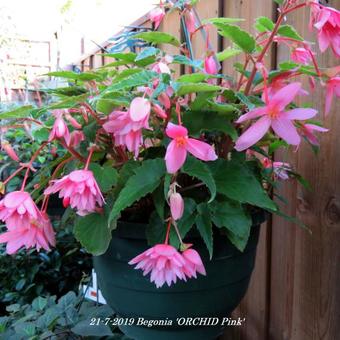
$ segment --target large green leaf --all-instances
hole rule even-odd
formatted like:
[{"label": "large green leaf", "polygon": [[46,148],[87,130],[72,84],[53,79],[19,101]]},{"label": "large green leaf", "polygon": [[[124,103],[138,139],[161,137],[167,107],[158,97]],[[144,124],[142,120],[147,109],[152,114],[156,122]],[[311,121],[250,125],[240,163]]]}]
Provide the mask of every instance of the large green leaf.
[{"label": "large green leaf", "polygon": [[219,202],[215,201],[209,206],[211,213],[212,220],[215,225],[220,228],[225,228],[229,230],[233,235],[230,239],[233,244],[242,252],[247,244],[250,233],[252,222],[250,217],[244,210],[241,204],[234,202]]},{"label": "large green leaf", "polygon": [[152,81],[152,79],[156,78],[159,75],[155,72],[147,70],[132,75],[109,86],[105,92],[114,91],[116,91],[130,88],[147,84]]},{"label": "large green leaf", "polygon": [[159,159],[148,160],[144,161],[142,166],[139,167],[134,170],[134,174],[126,183],[122,190],[121,190],[117,199],[114,203],[110,216],[109,221],[111,221],[116,218],[117,218],[121,211],[130,206],[137,201],[149,193],[151,193],[157,188],[161,181],[161,177],[165,175],[166,170],[164,160],[159,158]]},{"label": "large green leaf", "polygon": [[103,76],[97,73],[88,73],[90,72],[77,73],[70,71],[54,71],[56,72],[51,72],[46,74],[46,75],[51,76],[63,78],[68,79],[84,81],[99,80],[97,81],[103,80]]},{"label": "large green leaf", "polygon": [[216,85],[212,85],[205,83],[183,83],[179,82],[174,85],[175,89],[178,96],[183,96],[187,94],[193,93],[206,92],[215,92],[219,91],[223,89],[222,87]]},{"label": "large green leaf", "polygon": [[180,46],[180,43],[176,37],[167,33],[161,32],[143,32],[135,35],[134,34],[134,38],[141,39],[150,43],[157,44],[169,44],[178,47]]},{"label": "large green leaf", "polygon": [[212,226],[210,212],[208,205],[206,203],[202,203],[197,206],[197,213],[195,221],[196,226],[206,245],[209,252],[210,258],[212,258],[213,252],[213,239]]},{"label": "large green leaf", "polygon": [[104,214],[95,213],[85,216],[77,217],[74,228],[74,234],[77,239],[88,252],[96,256],[98,256],[106,252],[110,242],[111,238],[111,232],[116,226],[115,222],[111,221],[109,228],[107,223],[108,217],[108,208],[106,208]]},{"label": "large green leaf", "polygon": [[213,177],[208,166],[203,162],[193,157],[189,156],[186,161],[181,171],[189,175],[190,176],[197,178],[203,182],[209,189],[211,196],[209,202],[213,201],[216,195],[216,185]]},{"label": "large green leaf", "polygon": [[26,105],[28,106],[23,106],[10,111],[1,112],[0,115],[0,119],[13,119],[24,118],[29,116],[33,108],[33,106],[31,105]]},{"label": "large green leaf", "polygon": [[301,37],[301,36],[295,29],[293,26],[289,25],[281,25],[278,30],[278,34],[281,36],[287,37],[290,38],[301,41],[305,40]]},{"label": "large green leaf", "polygon": [[232,117],[229,112],[222,113],[212,111],[211,113],[207,110],[203,109],[202,111],[190,111],[183,115],[183,122],[188,129],[191,135],[197,137],[203,132],[212,131],[219,131],[223,132],[228,135],[234,140],[237,138],[237,133],[235,129],[230,122],[230,120]]},{"label": "large green leaf", "polygon": [[218,29],[220,35],[221,35],[228,38],[238,46],[244,51],[248,53],[252,53],[255,49],[256,43],[254,37],[244,30],[235,25],[225,24],[215,23]]},{"label": "large green leaf", "polygon": [[203,70],[202,65],[202,60],[193,60],[183,55],[175,55],[174,54],[172,63],[177,64],[181,64],[189,66]]},{"label": "large green leaf", "polygon": [[107,192],[112,189],[112,185],[113,186],[117,183],[118,175],[117,170],[111,166],[109,165],[100,166],[99,164],[95,163],[91,163],[89,167],[91,171],[93,171],[94,176],[102,192]]},{"label": "large green leaf", "polygon": [[241,203],[246,203],[274,211],[277,210],[275,203],[271,200],[259,181],[251,170],[250,170],[245,162],[233,160],[229,161],[220,159],[214,162],[207,163],[211,169],[217,188],[217,192],[222,194],[233,200],[235,200]]}]

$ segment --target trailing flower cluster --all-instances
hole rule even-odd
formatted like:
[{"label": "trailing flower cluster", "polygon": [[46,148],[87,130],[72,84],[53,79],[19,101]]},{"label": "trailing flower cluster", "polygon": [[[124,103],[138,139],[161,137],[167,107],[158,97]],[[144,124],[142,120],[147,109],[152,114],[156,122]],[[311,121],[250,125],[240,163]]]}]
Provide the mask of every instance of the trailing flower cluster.
[{"label": "trailing flower cluster", "polygon": [[[323,68],[318,65],[314,44],[304,40],[292,26],[282,23],[289,14],[307,7],[310,9],[310,29],[315,32],[321,53],[330,48],[335,58],[340,58],[340,12],[317,1],[286,0],[282,3],[276,23],[265,17],[258,18],[255,26],[259,33],[254,37],[234,24],[238,19],[214,18],[202,23],[190,1],[165,2],[150,12],[150,19],[157,31],[168,11],[180,10],[188,40],[182,44],[173,36],[159,32],[142,32],[133,37],[153,44],[172,44],[180,49],[181,54],[170,56],[154,46],[147,47],[139,53],[110,53],[116,61],[100,69],[82,74],[64,71],[50,74],[71,79],[76,82],[65,100],[65,91],[58,94],[64,99],[52,105],[34,110],[28,108],[23,127],[33,131],[48,132],[39,148],[32,155],[28,163],[24,163],[20,153],[20,145],[12,145],[2,137],[1,148],[18,167],[1,185],[2,190],[14,178],[25,172],[20,190],[8,192],[0,202],[0,217],[7,229],[0,237],[0,243],[7,243],[7,254],[12,254],[23,248],[49,249],[55,245],[55,235],[48,215],[49,197],[57,193],[64,206],[76,212],[75,234],[84,247],[97,255],[106,252],[108,242],[97,236],[105,234],[109,239],[118,219],[129,211],[145,209],[149,214],[150,222],[147,236],[154,245],[128,263],[143,271],[157,287],[197,277],[197,273],[206,275],[204,262],[213,256],[213,226],[226,230],[229,241],[241,251],[246,247],[252,222],[249,206],[265,209],[273,213],[279,209],[263,188],[273,189],[275,180],[286,180],[297,175],[286,161],[273,161],[273,151],[280,147],[297,149],[303,140],[315,147],[320,146],[315,133],[329,131],[314,120],[318,113],[314,108],[297,106],[294,100],[310,95],[297,77],[306,76],[310,84],[310,93],[314,90],[317,80],[326,90],[324,116],[329,114],[334,98],[340,96],[340,67]],[[270,70],[263,60],[273,43],[290,49],[290,60],[279,65],[278,69]],[[222,61],[241,53],[245,54],[245,65],[237,66],[238,80],[220,73]],[[220,34],[232,41],[233,45],[219,53],[213,51],[209,39],[210,25],[215,25]],[[201,254],[183,241],[194,225],[197,229],[207,247],[209,255]],[[202,33],[207,51],[198,60],[192,55],[191,38]],[[37,171],[34,167],[41,152],[49,152],[55,156],[53,164]],[[26,189],[33,173],[36,178],[42,171],[41,180],[30,195]],[[190,70],[189,74],[176,77],[172,67],[180,63]],[[99,216],[100,223],[88,226],[91,216]],[[237,216],[242,222],[234,226],[228,216]],[[14,125],[1,126],[3,137]],[[153,234],[157,224],[162,228]],[[13,117],[16,113],[10,112],[6,116]]]}]

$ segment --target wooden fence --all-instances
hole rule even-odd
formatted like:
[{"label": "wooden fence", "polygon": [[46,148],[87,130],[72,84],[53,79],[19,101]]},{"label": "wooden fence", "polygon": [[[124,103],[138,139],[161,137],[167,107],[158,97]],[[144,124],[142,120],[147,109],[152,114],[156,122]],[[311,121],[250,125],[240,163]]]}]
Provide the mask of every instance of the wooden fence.
[{"label": "wooden fence", "polygon": [[[289,205],[282,208],[286,213],[300,218],[311,229],[312,234],[281,218],[275,216],[262,227],[255,269],[247,295],[233,315],[246,317],[246,324],[241,327],[228,329],[222,340],[340,340],[340,147],[339,143],[340,127],[340,105],[338,100],[333,106],[332,112],[325,121],[325,126],[332,130],[322,136],[321,153],[315,156],[308,145],[302,145],[297,153],[291,153],[288,157],[290,162],[312,185],[313,191],[304,190],[294,182],[288,183],[279,191],[289,201]],[[243,18],[247,20],[241,23],[242,27],[253,31],[254,19],[259,16],[267,16],[275,20],[277,13],[275,2],[271,0],[201,0],[196,7],[201,19],[220,16]],[[308,32],[309,10],[301,10],[288,18],[306,39],[311,41],[315,40],[315,34]],[[181,38],[181,34],[178,13],[171,13],[163,22],[160,29]],[[98,55],[90,55],[81,61],[83,70],[103,65],[109,61]],[[266,61],[274,67],[283,59],[287,57],[287,49],[277,49],[269,54]],[[318,86],[310,99],[322,113],[325,94],[324,88]],[[336,60],[330,52],[317,56],[321,67],[336,66]],[[229,41],[223,39],[214,32],[211,36],[211,42],[218,51],[230,45]],[[202,39],[198,33],[193,42],[194,54],[196,58],[201,57],[205,49]],[[242,61],[241,56],[223,64],[223,73],[233,74],[232,64],[237,60]],[[340,9],[340,0],[332,0],[328,2],[333,7]],[[138,24],[150,25],[145,17],[139,20]],[[167,47],[169,53],[179,53],[174,47]],[[176,72],[184,72],[179,67]],[[276,159],[282,159],[278,153]]]}]

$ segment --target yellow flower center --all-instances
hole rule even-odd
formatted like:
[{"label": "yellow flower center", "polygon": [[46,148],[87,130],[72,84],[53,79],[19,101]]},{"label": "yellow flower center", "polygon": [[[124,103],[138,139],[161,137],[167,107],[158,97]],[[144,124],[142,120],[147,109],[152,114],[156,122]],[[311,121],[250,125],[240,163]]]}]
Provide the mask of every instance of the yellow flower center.
[{"label": "yellow flower center", "polygon": [[179,147],[184,147],[186,145],[187,141],[187,137],[177,137],[176,140],[176,146]]}]

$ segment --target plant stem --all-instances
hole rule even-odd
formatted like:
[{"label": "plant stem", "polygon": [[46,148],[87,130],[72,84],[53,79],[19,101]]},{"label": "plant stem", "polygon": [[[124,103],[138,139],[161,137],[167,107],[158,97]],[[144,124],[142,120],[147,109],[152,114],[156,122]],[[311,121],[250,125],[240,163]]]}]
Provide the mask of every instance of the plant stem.
[{"label": "plant stem", "polygon": [[33,155],[30,161],[27,166],[27,170],[26,170],[24,178],[22,183],[21,190],[21,191],[25,191],[24,190],[28,176],[29,172],[31,169],[32,165],[34,161],[41,151],[48,143],[49,142],[44,142],[37,150]]},{"label": "plant stem", "polygon": [[168,245],[169,242],[169,238],[170,230],[172,222],[172,218],[170,216],[169,218],[167,228],[166,237],[164,243]]},{"label": "plant stem", "polygon": [[81,162],[86,163],[86,159],[83,157],[75,150],[71,147],[66,144],[63,140],[58,140],[62,146],[66,149],[74,156],[80,160]]},{"label": "plant stem", "polygon": [[18,169],[11,175],[7,178],[6,179],[3,183],[3,185],[5,185],[19,173],[26,167],[24,166],[22,166]]}]

